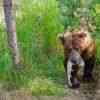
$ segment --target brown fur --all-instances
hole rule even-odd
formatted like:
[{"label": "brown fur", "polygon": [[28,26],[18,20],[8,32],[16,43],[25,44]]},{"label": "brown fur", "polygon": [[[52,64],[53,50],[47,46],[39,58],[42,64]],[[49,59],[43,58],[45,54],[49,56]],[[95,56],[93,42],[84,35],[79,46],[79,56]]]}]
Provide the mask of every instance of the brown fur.
[{"label": "brown fur", "polygon": [[93,39],[89,33],[90,32],[85,31],[83,32],[80,31],[76,32],[66,32],[64,33],[61,41],[62,41],[64,48],[64,54],[65,58],[67,58],[71,50],[74,49],[78,51],[79,51],[80,55],[85,56],[87,58],[94,56],[95,56],[96,49],[95,40],[93,40]]},{"label": "brown fur", "polygon": [[65,71],[67,71],[67,63],[70,53],[73,49],[78,51],[80,55],[83,59],[85,63],[84,72],[83,78],[84,80],[88,80],[92,79],[92,75],[93,69],[95,62],[96,47],[95,42],[88,31],[80,30],[76,30],[78,31],[71,31],[73,32],[68,31],[66,32],[61,36],[60,37],[61,40],[64,48],[64,63]]}]

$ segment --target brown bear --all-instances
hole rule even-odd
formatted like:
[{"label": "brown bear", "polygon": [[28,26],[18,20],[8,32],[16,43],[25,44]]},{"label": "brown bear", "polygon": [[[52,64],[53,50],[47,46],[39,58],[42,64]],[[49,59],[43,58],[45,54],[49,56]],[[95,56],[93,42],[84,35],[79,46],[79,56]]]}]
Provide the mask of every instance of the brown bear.
[{"label": "brown bear", "polygon": [[93,79],[93,69],[95,62],[96,47],[94,39],[93,39],[88,31],[85,31],[82,29],[78,30],[70,31],[63,32],[65,33],[59,35],[59,37],[63,45],[64,49],[64,65],[66,73],[67,73],[68,85],[73,88],[76,88],[80,86],[80,82],[78,72],[81,66],[82,67],[84,68],[83,75],[83,80],[85,81],[89,81]]}]

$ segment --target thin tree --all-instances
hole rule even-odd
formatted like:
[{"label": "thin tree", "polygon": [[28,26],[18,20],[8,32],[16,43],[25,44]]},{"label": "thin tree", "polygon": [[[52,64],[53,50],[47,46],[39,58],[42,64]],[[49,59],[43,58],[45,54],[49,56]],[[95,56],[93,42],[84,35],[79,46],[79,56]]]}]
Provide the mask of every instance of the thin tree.
[{"label": "thin tree", "polygon": [[20,63],[20,55],[18,46],[17,41],[16,29],[16,25],[13,14],[12,9],[12,0],[3,0],[4,13],[5,17],[6,28],[8,37],[8,42],[12,56],[13,64],[17,66],[18,67]]}]

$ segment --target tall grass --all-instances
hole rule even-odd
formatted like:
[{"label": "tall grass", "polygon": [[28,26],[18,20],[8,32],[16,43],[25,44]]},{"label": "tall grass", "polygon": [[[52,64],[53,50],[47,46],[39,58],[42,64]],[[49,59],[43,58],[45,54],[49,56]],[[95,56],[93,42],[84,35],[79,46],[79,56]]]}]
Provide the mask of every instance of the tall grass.
[{"label": "tall grass", "polygon": [[60,19],[60,11],[58,7],[58,2],[55,0],[30,0],[31,3],[29,3],[29,0],[21,0],[20,4],[22,4],[18,7],[16,19],[16,24],[18,40],[18,45],[19,45],[22,58],[22,62],[24,65],[24,69],[20,71],[17,71],[13,68],[8,46],[7,41],[7,35],[5,31],[4,27],[0,26],[0,32],[2,37],[0,37],[0,47],[1,51],[0,66],[1,71],[5,73],[0,73],[2,82],[3,82],[3,88],[8,90],[24,88],[28,88],[31,92],[32,90],[33,95],[60,95],[64,95],[64,70],[62,62],[63,61],[63,57],[62,55],[57,48],[57,33],[62,32],[64,27],[61,22]]}]

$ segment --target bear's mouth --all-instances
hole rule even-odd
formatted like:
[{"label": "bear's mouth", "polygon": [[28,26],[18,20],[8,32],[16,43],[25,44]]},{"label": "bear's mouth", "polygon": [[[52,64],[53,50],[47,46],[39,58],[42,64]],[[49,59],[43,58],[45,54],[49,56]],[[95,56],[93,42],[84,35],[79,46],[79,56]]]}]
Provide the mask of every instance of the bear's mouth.
[{"label": "bear's mouth", "polygon": [[81,53],[76,50],[72,50],[70,53],[69,58],[68,60],[73,64],[71,65],[75,65],[76,67],[76,65],[80,66],[84,66],[85,64],[84,60],[83,59],[80,54]]}]

